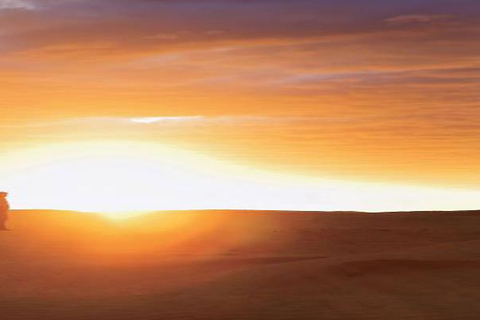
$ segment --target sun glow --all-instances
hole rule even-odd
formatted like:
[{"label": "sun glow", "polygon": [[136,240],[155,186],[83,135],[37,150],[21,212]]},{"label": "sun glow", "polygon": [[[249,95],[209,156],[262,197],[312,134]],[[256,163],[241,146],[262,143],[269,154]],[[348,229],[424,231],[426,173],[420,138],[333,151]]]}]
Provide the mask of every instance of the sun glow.
[{"label": "sun glow", "polygon": [[2,157],[0,172],[1,188],[10,192],[13,206],[20,209],[59,209],[98,212],[110,217],[125,218],[155,210],[228,209],[291,210],[309,210],[330,211],[341,210],[374,211],[474,209],[480,205],[480,192],[468,190],[449,190],[421,187],[331,180],[318,177],[301,177],[262,171],[228,164],[195,153],[168,147],[159,144],[131,141],[105,141],[101,142],[79,142],[64,144],[56,144],[19,152]]},{"label": "sun glow", "polygon": [[10,190],[18,190],[21,194],[23,206],[37,208],[73,209],[83,211],[98,211],[117,217],[133,215],[140,211],[147,211],[155,209],[189,209],[188,203],[202,203],[202,194],[197,190],[211,190],[221,179],[211,172],[205,158],[195,154],[170,148],[156,144],[119,142],[59,144],[16,154],[3,161],[4,168],[9,167],[8,171],[1,172],[3,185]]}]

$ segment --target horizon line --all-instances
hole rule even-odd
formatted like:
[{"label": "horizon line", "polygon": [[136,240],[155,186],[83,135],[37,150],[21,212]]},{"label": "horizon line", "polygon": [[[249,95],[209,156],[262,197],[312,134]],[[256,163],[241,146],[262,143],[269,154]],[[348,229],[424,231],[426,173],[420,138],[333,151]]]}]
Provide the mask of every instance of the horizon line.
[{"label": "horizon line", "polygon": [[[151,210],[132,210],[127,212],[131,213],[148,214],[174,212],[182,213],[189,212],[229,212],[233,213],[246,212],[252,212],[291,213],[347,213],[370,214],[384,214],[407,213],[444,213],[467,212],[480,212],[480,208],[478,209],[440,210],[423,210],[377,211],[369,211],[335,210],[331,211],[313,210],[287,210],[265,209],[183,209]],[[47,212],[93,214],[103,214],[106,212],[98,211],[86,211],[62,209],[12,209],[11,212]],[[109,212],[107,213],[115,214],[115,212]],[[126,212],[118,212],[122,214]]]}]

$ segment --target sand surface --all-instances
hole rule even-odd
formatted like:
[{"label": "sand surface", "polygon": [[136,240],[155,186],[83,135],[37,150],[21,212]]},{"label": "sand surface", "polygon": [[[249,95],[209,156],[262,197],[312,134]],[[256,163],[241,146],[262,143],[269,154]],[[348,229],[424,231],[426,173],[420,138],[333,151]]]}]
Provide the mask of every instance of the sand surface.
[{"label": "sand surface", "polygon": [[158,213],[123,221],[114,221],[96,215],[67,212],[21,211],[13,213],[12,231],[0,233],[0,318],[7,320],[106,319],[110,320],[133,319],[386,319],[480,319],[480,212],[434,213],[399,213],[377,214],[342,213],[236,212],[180,212]]}]

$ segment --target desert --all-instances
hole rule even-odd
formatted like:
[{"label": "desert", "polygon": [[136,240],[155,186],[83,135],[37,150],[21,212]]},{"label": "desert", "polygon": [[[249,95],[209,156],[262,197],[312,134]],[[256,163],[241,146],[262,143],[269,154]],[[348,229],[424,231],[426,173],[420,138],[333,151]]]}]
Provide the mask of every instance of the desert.
[{"label": "desert", "polygon": [[108,219],[100,215],[70,212],[32,210],[13,212],[12,230],[0,233],[0,304],[3,319],[15,320],[98,319],[369,319],[477,319],[480,308],[477,302],[480,295],[480,226],[478,211],[386,213],[332,212],[226,211],[184,211],[158,212],[123,220]]}]

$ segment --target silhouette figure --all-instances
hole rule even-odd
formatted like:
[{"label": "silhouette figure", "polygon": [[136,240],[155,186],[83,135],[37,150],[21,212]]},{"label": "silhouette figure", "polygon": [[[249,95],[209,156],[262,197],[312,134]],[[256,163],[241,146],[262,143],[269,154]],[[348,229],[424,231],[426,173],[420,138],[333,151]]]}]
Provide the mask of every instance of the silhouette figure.
[{"label": "silhouette figure", "polygon": [[8,221],[8,218],[10,206],[6,198],[9,194],[6,192],[0,192],[0,231],[3,230],[9,230],[6,226],[6,222]]}]

